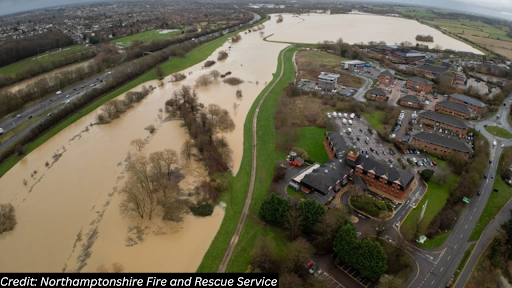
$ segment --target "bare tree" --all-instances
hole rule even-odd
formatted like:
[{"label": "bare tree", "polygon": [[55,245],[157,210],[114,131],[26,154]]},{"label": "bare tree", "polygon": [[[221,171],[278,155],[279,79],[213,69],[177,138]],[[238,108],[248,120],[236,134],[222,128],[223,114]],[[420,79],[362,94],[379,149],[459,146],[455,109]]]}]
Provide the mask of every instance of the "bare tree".
[{"label": "bare tree", "polygon": [[168,149],[164,149],[166,150],[154,152],[149,155],[149,160],[151,163],[154,170],[160,175],[165,175],[169,180],[172,175],[173,166],[178,163],[178,156],[175,150]]},{"label": "bare tree", "polygon": [[144,140],[140,139],[142,138],[136,138],[138,139],[134,139],[129,143],[133,146],[139,151],[140,151],[144,148],[145,144]]},{"label": "bare tree", "polygon": [[285,226],[288,230],[288,237],[290,240],[294,240],[300,235],[302,219],[303,218],[301,214],[296,208],[297,207],[292,207],[289,211],[286,218]]},{"label": "bare tree", "polygon": [[221,73],[217,70],[213,70],[209,73],[213,79],[214,80],[216,81],[221,75]]},{"label": "bare tree", "polygon": [[217,60],[220,61],[224,60],[228,58],[228,53],[225,51],[223,50],[219,52],[218,55],[218,56]]},{"label": "bare tree", "polygon": [[204,74],[200,76],[196,79],[196,87],[204,87],[209,85],[213,83],[212,76],[209,74]]},{"label": "bare tree", "polygon": [[118,262],[114,262],[110,267],[108,267],[103,264],[98,267],[97,270],[98,273],[120,273],[124,271],[125,270],[123,265],[122,264]]},{"label": "bare tree", "polygon": [[181,156],[184,161],[188,164],[192,155],[193,143],[191,140],[188,140],[184,142],[181,148]]},{"label": "bare tree", "polygon": [[231,150],[227,141],[225,137],[221,136],[218,136],[214,138],[214,144],[217,148],[226,164],[231,165],[233,161],[232,154],[232,150]]},{"label": "bare tree", "polygon": [[235,125],[233,121],[229,115],[229,112],[218,105],[216,104],[209,104],[207,110],[207,114],[209,119],[213,126],[213,128],[223,132],[229,132],[235,129]]},{"label": "bare tree", "polygon": [[17,223],[15,215],[15,211],[13,205],[9,203],[10,204],[0,204],[0,233],[1,235],[4,231],[5,232],[13,230]]}]

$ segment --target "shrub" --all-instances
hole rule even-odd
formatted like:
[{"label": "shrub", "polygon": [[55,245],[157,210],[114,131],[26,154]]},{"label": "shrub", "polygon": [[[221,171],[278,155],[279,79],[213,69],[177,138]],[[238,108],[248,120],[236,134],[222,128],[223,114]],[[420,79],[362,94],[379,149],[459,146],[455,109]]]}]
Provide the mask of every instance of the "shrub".
[{"label": "shrub", "polygon": [[205,62],[204,65],[205,68],[213,66],[216,62],[212,60],[209,60]]},{"label": "shrub", "polygon": [[4,231],[5,232],[13,230],[16,225],[16,220],[14,208],[11,204],[0,204],[0,233],[1,235]]},{"label": "shrub", "polygon": [[272,194],[265,199],[260,208],[259,213],[261,218],[265,221],[282,227],[285,223],[286,216],[291,206],[290,199],[279,196],[275,194]]},{"label": "shrub", "polygon": [[427,182],[431,179],[434,174],[434,171],[431,169],[424,169],[426,170],[421,171],[420,175],[425,182]]},{"label": "shrub", "polygon": [[364,212],[368,214],[373,217],[378,217],[382,215],[382,213],[388,212],[392,212],[392,206],[388,202],[384,202],[376,199],[371,196],[366,194],[361,194],[363,195],[354,196],[350,198],[351,205],[356,209]]},{"label": "shrub", "polygon": [[238,85],[244,82],[244,81],[237,77],[231,77],[224,79],[223,82],[231,85]]},{"label": "shrub", "polygon": [[212,204],[208,203],[201,203],[203,204],[199,204],[190,206],[189,207],[193,215],[198,216],[204,217],[212,215],[214,208]]},{"label": "shrub", "polygon": [[171,81],[175,82],[184,80],[185,78],[186,80],[186,75],[182,73],[174,73],[176,74],[172,74],[172,79]]},{"label": "shrub", "polygon": [[228,53],[225,51],[221,51],[218,53],[218,57],[217,60],[220,61],[224,60],[228,58]]},{"label": "shrub", "polygon": [[232,37],[231,38],[232,43],[234,43],[238,42],[242,39],[241,35],[237,33],[237,34]]},{"label": "shrub", "polygon": [[211,75],[209,74],[205,74],[200,76],[199,76],[196,81],[196,86],[199,87],[204,87],[209,85],[213,83],[213,80]]}]

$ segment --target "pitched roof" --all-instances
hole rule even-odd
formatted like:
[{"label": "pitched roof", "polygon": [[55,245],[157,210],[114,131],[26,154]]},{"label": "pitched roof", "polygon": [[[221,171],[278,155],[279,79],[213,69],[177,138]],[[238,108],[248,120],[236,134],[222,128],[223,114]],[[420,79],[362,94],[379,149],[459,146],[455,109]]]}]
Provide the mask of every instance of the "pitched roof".
[{"label": "pitched roof", "polygon": [[479,66],[495,69],[504,70],[508,70],[508,68],[506,67],[501,66],[493,64],[487,63],[482,63],[477,66]]},{"label": "pitched roof", "polygon": [[440,146],[452,149],[458,151],[466,153],[473,153],[472,148],[466,143],[452,138],[448,138],[437,134],[424,132],[419,132],[412,135],[412,137],[428,143],[434,144]]},{"label": "pitched roof", "polygon": [[463,102],[469,104],[482,108],[484,108],[486,105],[482,102],[476,99],[462,94],[461,94],[456,93],[452,94],[448,97],[454,98]]},{"label": "pitched roof", "polygon": [[440,74],[446,71],[447,69],[446,67],[434,65],[428,64],[423,64],[418,66],[417,65],[416,69],[429,71],[435,73]]},{"label": "pitched roof", "polygon": [[437,110],[437,106],[443,107],[449,109],[462,113],[470,115],[471,113],[471,112],[467,106],[463,104],[458,103],[449,101],[441,101],[436,104],[436,108]]},{"label": "pitched roof", "polygon": [[340,132],[328,131],[326,134],[332,144],[332,146],[334,149],[336,158],[341,159],[345,156],[347,152],[349,147],[344,138],[341,134]]},{"label": "pitched roof", "polygon": [[421,101],[417,96],[413,95],[406,95],[402,97],[398,100],[401,101],[403,101],[415,103],[420,103],[421,105]]},{"label": "pitched roof", "polygon": [[381,71],[380,75],[385,76],[393,76],[393,74],[388,70],[386,70],[382,72]]},{"label": "pitched roof", "polygon": [[430,81],[426,79],[419,77],[415,76],[408,79],[408,80],[419,83],[426,85],[433,85],[433,82]]},{"label": "pitched roof", "polygon": [[434,121],[446,124],[447,125],[464,129],[468,129],[468,126],[461,120],[457,118],[448,115],[430,111],[426,111],[419,114],[419,117],[421,117]]},{"label": "pitched roof", "polygon": [[326,196],[330,187],[334,187],[338,181],[340,181],[344,176],[349,174],[352,168],[347,165],[341,160],[333,158],[308,174],[304,176],[301,182],[309,186],[314,188]]},{"label": "pitched roof", "polygon": [[356,166],[360,166],[364,171],[373,171],[375,175],[381,177],[385,177],[391,182],[396,182],[405,187],[414,179],[414,175],[408,171],[398,169],[384,162],[375,159],[371,157],[367,157],[360,155],[356,162]]},{"label": "pitched roof", "polygon": [[375,88],[368,90],[367,94],[373,94],[382,96],[386,96],[387,95],[385,91],[383,89],[379,88]]},{"label": "pitched roof", "polygon": [[449,71],[447,71],[443,73],[440,75],[447,77],[454,78],[455,76],[455,74]]}]

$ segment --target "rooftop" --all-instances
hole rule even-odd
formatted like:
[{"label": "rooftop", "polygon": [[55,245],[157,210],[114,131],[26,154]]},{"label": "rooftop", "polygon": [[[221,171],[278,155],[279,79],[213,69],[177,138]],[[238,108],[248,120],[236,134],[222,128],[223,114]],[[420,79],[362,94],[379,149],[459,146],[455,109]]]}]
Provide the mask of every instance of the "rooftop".
[{"label": "rooftop", "polygon": [[413,95],[406,95],[402,97],[398,100],[401,101],[405,101],[413,103],[420,103],[421,105],[421,101],[417,96]]},{"label": "rooftop", "polygon": [[416,67],[416,69],[417,69],[429,71],[431,72],[440,74],[448,70],[448,68],[441,66],[434,65],[428,64],[423,64]]},{"label": "rooftop", "polygon": [[334,158],[321,165],[303,177],[302,182],[314,188],[322,193],[322,194],[327,195],[329,188],[334,187],[338,181],[342,179],[344,175],[348,175],[352,169],[352,168],[342,162],[344,161]]},{"label": "rooftop", "polygon": [[458,103],[449,101],[441,101],[436,104],[436,106],[439,106],[447,108],[458,112],[467,114],[471,114],[471,112],[467,106],[463,104]]},{"label": "rooftop", "polygon": [[393,76],[393,74],[388,70],[386,70],[382,72],[381,71],[380,75],[385,76]]},{"label": "rooftop", "polygon": [[469,104],[482,108],[484,108],[486,105],[482,102],[474,98],[462,94],[454,93],[456,94],[451,94],[449,97],[457,99],[464,102],[464,103]]},{"label": "rooftop", "polygon": [[426,111],[419,114],[419,117],[421,117],[452,126],[464,129],[468,129],[468,126],[461,120],[457,118],[448,115],[430,111]]},{"label": "rooftop", "polygon": [[379,88],[375,88],[368,90],[367,94],[373,94],[382,96],[386,96],[387,95],[385,91],[383,89]]},{"label": "rooftop", "polygon": [[348,61],[343,61],[340,63],[345,64],[357,65],[360,64],[366,64],[366,62],[359,60],[350,60]]},{"label": "rooftop", "polygon": [[333,147],[336,154],[336,158],[341,159],[344,157],[349,148],[344,138],[341,134],[340,132],[328,131],[330,132],[326,132],[326,134],[332,144]]},{"label": "rooftop", "polygon": [[356,162],[356,166],[360,167],[366,171],[373,171],[375,175],[387,178],[388,181],[395,182],[405,187],[413,180],[414,176],[411,172],[404,170],[398,169],[393,166],[386,163],[382,161],[377,160],[371,157],[367,157],[360,155]]},{"label": "rooftop", "polygon": [[318,79],[333,81],[336,81],[340,76],[341,75],[327,72],[321,72],[319,76],[318,75]]},{"label": "rooftop", "polygon": [[451,138],[448,138],[437,134],[424,132],[417,132],[419,133],[413,134],[413,138],[415,138],[425,142],[452,149],[458,151],[466,153],[473,153],[472,148],[466,143],[462,141]]},{"label": "rooftop", "polygon": [[419,77],[415,76],[408,79],[408,80],[419,83],[426,85],[433,85],[433,82],[430,81],[426,79]]}]

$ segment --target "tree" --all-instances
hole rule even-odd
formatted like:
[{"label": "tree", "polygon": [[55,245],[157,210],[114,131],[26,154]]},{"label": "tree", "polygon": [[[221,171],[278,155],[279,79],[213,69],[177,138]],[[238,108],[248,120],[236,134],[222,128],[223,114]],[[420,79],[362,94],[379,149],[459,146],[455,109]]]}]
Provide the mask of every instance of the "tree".
[{"label": "tree", "polygon": [[260,217],[265,221],[279,226],[283,226],[286,220],[286,216],[291,206],[289,198],[282,197],[275,194],[272,194],[266,198],[263,202],[260,208],[259,213]]},{"label": "tree", "polygon": [[281,276],[279,280],[279,287],[284,288],[293,288],[302,287],[303,285],[302,280],[297,274],[293,273],[286,273]]},{"label": "tree", "polygon": [[506,251],[507,249],[506,244],[508,239],[504,231],[500,229],[490,245],[490,251],[488,257],[492,266],[499,269],[503,269],[507,261],[508,261],[506,255],[507,255]]},{"label": "tree", "polygon": [[15,210],[12,204],[8,203],[9,204],[0,204],[0,234],[4,233],[5,232],[13,230],[17,223],[15,215]]},{"label": "tree", "polygon": [[228,53],[225,51],[223,50],[219,52],[218,55],[218,56],[217,60],[220,61],[224,60],[228,58]]},{"label": "tree", "polygon": [[183,144],[181,150],[181,156],[183,160],[187,163],[189,162],[192,155],[193,143],[191,140],[186,140]]},{"label": "tree", "polygon": [[156,72],[160,80],[163,80],[165,76],[165,75],[160,65],[158,65],[156,69]]},{"label": "tree", "polygon": [[421,171],[420,175],[425,182],[427,182],[432,178],[434,174],[434,170],[430,169],[425,169]]},{"label": "tree", "polygon": [[265,273],[276,273],[279,269],[279,264],[274,248],[267,238],[263,237],[258,242],[254,248],[251,255],[251,263],[253,270],[253,272],[257,271]]},{"label": "tree", "polygon": [[355,226],[351,222],[347,222],[344,226],[340,228],[335,238],[334,245],[334,250],[340,259],[346,263],[350,265],[355,262],[353,253],[357,250],[357,242]]},{"label": "tree", "polygon": [[358,249],[356,253],[358,260],[354,263],[353,267],[359,271],[362,274],[366,276],[373,281],[377,281],[386,270],[387,268],[387,256],[383,248],[378,242],[374,242],[368,239],[364,239],[361,241],[359,241]]},{"label": "tree", "polygon": [[166,150],[154,152],[149,155],[149,159],[153,166],[161,175],[165,174],[169,180],[173,173],[173,166],[178,164],[178,156],[175,150],[169,149],[164,149]]},{"label": "tree", "polygon": [[333,209],[328,209],[316,224],[315,227],[315,231],[313,240],[313,244],[319,253],[327,253],[333,250],[333,246],[334,240],[338,231],[344,225],[348,218],[347,212],[343,209],[337,208],[331,208]]},{"label": "tree", "polygon": [[230,116],[228,111],[222,108],[216,104],[209,104],[207,110],[207,115],[214,130],[218,130],[222,132],[230,132],[234,130],[235,124]]},{"label": "tree", "polygon": [[108,267],[103,264],[98,267],[97,270],[98,273],[120,273],[124,271],[125,270],[123,265],[122,264],[118,262],[114,262],[110,267]]},{"label": "tree", "polygon": [[303,218],[301,214],[295,206],[294,206],[290,208],[287,215],[286,216],[285,228],[287,228],[288,236],[289,240],[294,240],[299,236],[301,229],[301,224],[303,220]]},{"label": "tree", "polygon": [[303,238],[298,238],[290,244],[286,254],[284,264],[286,271],[295,273],[299,274],[304,271],[304,264],[309,260],[311,256],[314,252],[314,248]]},{"label": "tree", "polygon": [[325,207],[314,200],[302,200],[298,205],[298,209],[303,218],[302,224],[302,228],[303,232],[307,234],[311,234],[314,232],[314,228],[316,224],[319,220],[321,216],[325,213]]},{"label": "tree", "polygon": [[214,80],[218,80],[218,79],[221,75],[221,73],[217,70],[212,70],[209,74],[213,79]]},{"label": "tree", "polygon": [[143,141],[141,138],[136,138],[138,139],[134,139],[129,143],[137,149],[137,151],[141,151],[145,145],[144,139]]}]

